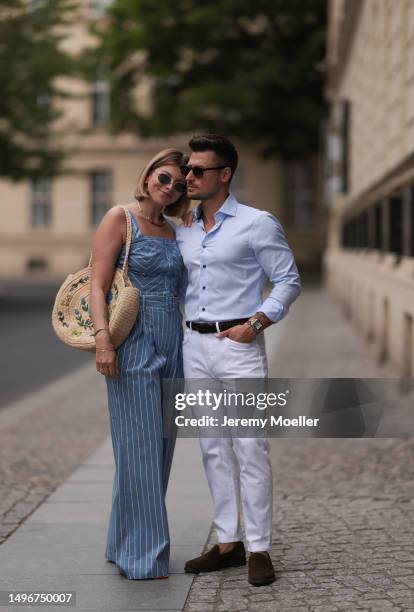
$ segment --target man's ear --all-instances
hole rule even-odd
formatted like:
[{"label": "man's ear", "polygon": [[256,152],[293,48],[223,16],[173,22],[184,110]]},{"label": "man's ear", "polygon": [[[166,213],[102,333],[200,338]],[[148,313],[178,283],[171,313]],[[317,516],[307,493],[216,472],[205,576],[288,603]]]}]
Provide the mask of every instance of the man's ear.
[{"label": "man's ear", "polygon": [[222,173],[221,178],[222,176],[222,182],[229,182],[229,181],[231,177],[231,168],[229,167],[224,167],[226,168],[222,169]]}]

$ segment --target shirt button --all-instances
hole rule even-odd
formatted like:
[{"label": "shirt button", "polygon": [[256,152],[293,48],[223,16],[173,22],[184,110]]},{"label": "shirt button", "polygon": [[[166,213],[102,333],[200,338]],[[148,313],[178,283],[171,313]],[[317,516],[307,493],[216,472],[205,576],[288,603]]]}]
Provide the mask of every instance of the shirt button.
[{"label": "shirt button", "polygon": [[204,290],[207,288],[204,286],[201,288]]},{"label": "shirt button", "polygon": [[202,311],[205,311],[205,308],[203,306]]},{"label": "shirt button", "polygon": [[206,245],[203,245],[203,248],[206,248]]},{"label": "shirt button", "polygon": [[203,264],[203,268],[206,268],[206,264]]}]

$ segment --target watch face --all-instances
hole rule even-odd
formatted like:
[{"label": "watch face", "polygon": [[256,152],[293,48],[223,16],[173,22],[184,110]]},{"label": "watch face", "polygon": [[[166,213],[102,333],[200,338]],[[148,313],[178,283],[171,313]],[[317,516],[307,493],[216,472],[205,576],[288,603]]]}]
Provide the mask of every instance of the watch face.
[{"label": "watch face", "polygon": [[252,325],[256,331],[260,331],[262,329],[263,325],[259,320],[254,320],[256,321],[253,321]]}]

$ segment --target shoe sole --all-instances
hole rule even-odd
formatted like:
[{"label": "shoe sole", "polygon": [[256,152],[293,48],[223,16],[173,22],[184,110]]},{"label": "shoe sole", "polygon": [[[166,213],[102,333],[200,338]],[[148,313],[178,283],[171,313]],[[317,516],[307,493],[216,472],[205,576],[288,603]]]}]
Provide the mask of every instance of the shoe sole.
[{"label": "shoe sole", "polygon": [[274,576],[271,578],[270,578],[262,580],[258,581],[260,580],[254,581],[256,580],[248,580],[249,583],[254,586],[263,586],[268,585],[272,583],[276,580],[276,577]]},{"label": "shoe sole", "polygon": [[246,560],[244,561],[235,563],[218,568],[209,570],[195,570],[184,568],[185,573],[190,573],[194,574],[207,573],[218,571],[232,567],[240,567],[246,565]]}]

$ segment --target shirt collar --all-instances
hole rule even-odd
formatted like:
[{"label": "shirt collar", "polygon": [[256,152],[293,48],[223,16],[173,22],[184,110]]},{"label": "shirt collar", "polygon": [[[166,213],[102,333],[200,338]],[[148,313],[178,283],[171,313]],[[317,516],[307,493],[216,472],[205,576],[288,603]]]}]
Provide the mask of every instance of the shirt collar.
[{"label": "shirt collar", "polygon": [[[229,195],[215,214],[215,217],[220,214],[231,216],[235,216],[237,211],[238,201],[232,193],[229,193]],[[195,214],[198,221],[202,217],[202,202],[200,202],[195,209]]]}]

